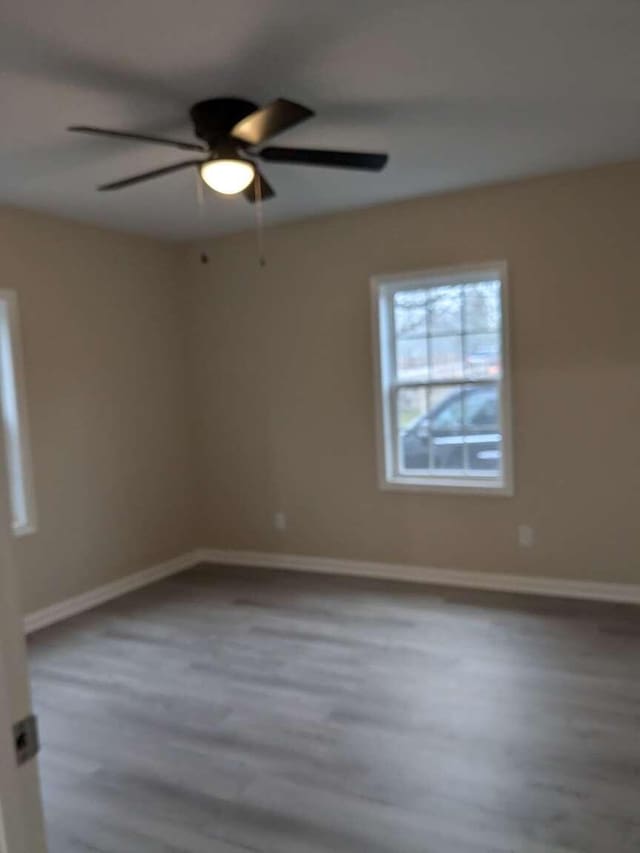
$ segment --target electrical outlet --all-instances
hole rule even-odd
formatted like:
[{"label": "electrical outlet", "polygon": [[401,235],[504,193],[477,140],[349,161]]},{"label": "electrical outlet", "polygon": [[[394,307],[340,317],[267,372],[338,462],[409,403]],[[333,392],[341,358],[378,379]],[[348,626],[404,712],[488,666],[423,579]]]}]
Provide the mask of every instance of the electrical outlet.
[{"label": "electrical outlet", "polygon": [[274,526],[276,530],[281,531],[285,531],[287,527],[287,521],[285,513],[281,511],[279,511],[274,514]]},{"label": "electrical outlet", "polygon": [[520,524],[518,527],[518,542],[521,548],[529,548],[533,547],[535,539],[534,530],[531,526],[524,524]]}]

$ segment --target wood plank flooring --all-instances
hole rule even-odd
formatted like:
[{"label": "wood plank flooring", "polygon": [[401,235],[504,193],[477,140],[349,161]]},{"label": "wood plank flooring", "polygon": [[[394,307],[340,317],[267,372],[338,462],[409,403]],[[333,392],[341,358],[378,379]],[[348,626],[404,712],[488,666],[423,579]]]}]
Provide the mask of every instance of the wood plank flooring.
[{"label": "wood plank flooring", "polygon": [[356,853],[637,853],[640,849],[640,609],[261,570],[198,567],[35,635],[30,641],[34,702],[41,723],[43,790],[51,853]]}]

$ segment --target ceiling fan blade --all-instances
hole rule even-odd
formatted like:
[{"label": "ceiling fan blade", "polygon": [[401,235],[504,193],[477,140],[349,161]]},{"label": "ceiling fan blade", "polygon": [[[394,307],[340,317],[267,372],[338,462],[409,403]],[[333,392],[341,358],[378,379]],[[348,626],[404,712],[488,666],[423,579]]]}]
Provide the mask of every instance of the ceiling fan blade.
[{"label": "ceiling fan blade", "polygon": [[258,200],[258,194],[262,202],[275,196],[275,192],[262,173],[256,167],[254,181],[245,189],[243,194],[248,201],[253,204]]},{"label": "ceiling fan blade", "polygon": [[374,171],[381,171],[388,162],[388,154],[310,149],[274,147],[268,147],[259,152],[259,156],[266,161],[307,165],[333,167]]},{"label": "ceiling fan blade", "polygon": [[283,99],[277,99],[263,108],[254,112],[237,123],[231,131],[231,136],[236,138],[250,145],[260,145],[272,137],[288,129],[313,116],[313,111],[299,104]]},{"label": "ceiling fan blade", "polygon": [[69,126],[68,131],[93,135],[111,137],[160,144],[178,148],[182,150],[206,151],[207,149],[199,144],[162,138],[134,133],[124,132],[87,126]]},{"label": "ceiling fan blade", "polygon": [[193,160],[184,161],[127,178],[114,182],[102,185],[97,188],[100,191],[107,191],[120,189],[135,184],[168,174],[179,170],[193,166],[199,166],[205,161],[193,159]]}]

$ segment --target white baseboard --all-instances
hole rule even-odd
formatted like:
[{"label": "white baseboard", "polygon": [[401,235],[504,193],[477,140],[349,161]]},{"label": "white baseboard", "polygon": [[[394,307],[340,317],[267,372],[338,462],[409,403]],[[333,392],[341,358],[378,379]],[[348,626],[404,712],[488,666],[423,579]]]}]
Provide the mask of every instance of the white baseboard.
[{"label": "white baseboard", "polygon": [[196,564],[200,558],[195,552],[190,552],[141,571],[134,573],[85,593],[70,598],[26,615],[24,619],[24,631],[28,634],[95,607],[110,600],[184,570]]},{"label": "white baseboard", "polygon": [[409,565],[262,552],[207,549],[201,549],[193,553],[195,562],[228,565],[238,565],[397,580],[453,587],[459,587],[515,593],[522,593],[557,597],[640,604],[640,584],[625,584],[575,580],[433,568]]},{"label": "white baseboard", "polygon": [[31,633],[93,608],[110,600],[184,570],[199,563],[259,567],[403,581],[445,586],[580,599],[608,601],[640,605],[640,584],[609,583],[432,568],[409,565],[264,552],[211,549],[198,549],[92,590],[29,614],[24,619],[25,634]]}]

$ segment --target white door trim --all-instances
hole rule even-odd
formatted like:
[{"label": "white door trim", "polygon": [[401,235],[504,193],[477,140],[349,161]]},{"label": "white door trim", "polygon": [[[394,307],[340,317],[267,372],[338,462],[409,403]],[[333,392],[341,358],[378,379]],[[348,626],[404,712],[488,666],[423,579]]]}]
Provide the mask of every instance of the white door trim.
[{"label": "white door trim", "polygon": [[32,759],[21,767],[17,766],[13,734],[13,723],[31,714],[31,704],[25,645],[13,550],[4,438],[0,429],[0,848],[3,853],[46,853],[37,759]]}]

